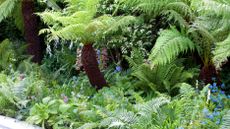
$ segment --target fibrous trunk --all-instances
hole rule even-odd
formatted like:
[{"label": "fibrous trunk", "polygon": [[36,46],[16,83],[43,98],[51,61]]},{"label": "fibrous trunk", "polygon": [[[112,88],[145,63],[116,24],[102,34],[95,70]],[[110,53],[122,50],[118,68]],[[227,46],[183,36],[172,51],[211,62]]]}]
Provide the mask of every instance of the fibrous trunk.
[{"label": "fibrous trunk", "polygon": [[88,45],[84,45],[82,51],[81,60],[85,71],[87,75],[92,86],[96,87],[97,90],[102,88],[102,87],[107,85],[107,83],[103,75],[100,71],[99,67],[98,66],[97,58],[96,57],[96,53],[93,47],[92,48],[92,44],[86,44]]},{"label": "fibrous trunk", "polygon": [[42,50],[40,41],[38,35],[37,21],[36,17],[34,13],[34,1],[32,0],[23,0],[22,3],[22,10],[24,25],[24,30],[25,34],[24,34],[26,41],[28,45],[27,50],[28,54],[32,55],[33,56],[32,61],[38,63],[40,63],[42,59]]},{"label": "fibrous trunk", "polygon": [[201,80],[206,84],[212,84],[213,82],[213,78],[215,78],[215,79],[219,84],[220,82],[220,78],[218,73],[214,65],[208,64],[210,65],[203,66],[200,72],[199,79],[200,77],[200,81]]}]

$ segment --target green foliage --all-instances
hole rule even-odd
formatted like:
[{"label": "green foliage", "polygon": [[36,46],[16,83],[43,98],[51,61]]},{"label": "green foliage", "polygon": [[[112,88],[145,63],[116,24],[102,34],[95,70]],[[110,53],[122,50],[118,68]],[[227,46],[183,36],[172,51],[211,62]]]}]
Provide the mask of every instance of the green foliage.
[{"label": "green foliage", "polygon": [[15,6],[16,3],[17,5],[18,0],[1,0],[0,3],[0,9],[1,7],[0,14],[0,22],[4,19],[10,15]]},{"label": "green foliage", "polygon": [[230,126],[229,122],[230,124],[230,110],[228,110],[225,115],[224,115],[222,119],[223,119],[223,120],[222,124],[220,128],[223,129],[228,128]]},{"label": "green foliage", "polygon": [[171,29],[162,31],[156,42],[155,46],[154,46],[152,51],[149,57],[149,59],[151,59],[153,63],[153,65],[164,64],[170,62],[175,59],[177,55],[182,52],[186,52],[189,50],[193,51],[195,47],[193,42],[184,34],[173,28]]},{"label": "green foliage", "polygon": [[48,32],[50,34],[49,39],[50,40],[56,39],[59,38],[66,40],[79,40],[84,44],[86,44],[93,43],[99,39],[106,33],[107,33],[119,30],[118,29],[128,25],[131,23],[136,22],[136,18],[132,16],[117,17],[113,17],[109,15],[105,15],[94,18],[96,14],[98,1],[96,0],[88,0],[84,1],[65,1],[68,2],[68,6],[64,12],[63,13],[67,15],[63,15],[59,12],[55,12],[47,11],[40,13],[39,14],[44,22],[45,23],[52,26],[48,29],[45,29],[40,31],[40,33]]},{"label": "green foliage", "polygon": [[228,38],[221,42],[216,43],[216,45],[217,45],[215,50],[214,53],[215,56],[214,56],[213,60],[216,66],[219,68],[221,67],[222,63],[226,62],[229,60],[227,59],[230,55],[230,33],[228,37]]},{"label": "green foliage", "polygon": [[[6,39],[0,43],[0,61],[1,59],[0,66],[0,70],[4,70],[8,68],[8,70],[12,69],[14,67],[13,65],[16,61],[16,57],[15,53],[16,54],[14,50],[13,51],[13,46],[11,42],[7,39]],[[12,67],[10,68],[7,67]]]},{"label": "green foliage", "polygon": [[25,47],[24,45],[20,46],[18,45],[23,43],[14,41],[14,43],[9,40],[10,39],[7,39],[3,40],[0,44],[0,61],[1,59],[0,66],[0,71],[11,72],[9,71],[16,70],[18,66],[21,62],[27,58],[29,57],[27,56],[25,56],[24,53]]},{"label": "green foliage", "polygon": [[[15,73],[10,76],[5,75],[7,74],[1,73],[0,76],[0,97],[1,101],[0,102],[1,108],[0,113],[3,114],[1,113],[8,115],[15,116],[16,111],[19,111],[25,109],[23,108],[27,108],[29,102],[38,100],[42,98],[43,97],[43,93],[45,90],[43,89],[45,84],[44,83],[41,79],[40,81],[39,78],[34,77],[34,74],[32,73],[29,75],[28,76],[24,74]],[[10,114],[13,112],[14,112],[14,114]]]},{"label": "green foliage", "polygon": [[164,65],[159,65],[152,68],[147,64],[143,64],[138,68],[134,71],[133,76],[137,77],[140,81],[137,85],[141,88],[146,89],[144,88],[150,89],[155,92],[168,93],[168,94],[173,96],[176,95],[180,86],[189,79],[190,79],[195,75],[195,71],[193,70],[189,70],[187,71],[183,68],[185,67],[180,66],[180,61],[179,64],[179,66],[177,61]]}]

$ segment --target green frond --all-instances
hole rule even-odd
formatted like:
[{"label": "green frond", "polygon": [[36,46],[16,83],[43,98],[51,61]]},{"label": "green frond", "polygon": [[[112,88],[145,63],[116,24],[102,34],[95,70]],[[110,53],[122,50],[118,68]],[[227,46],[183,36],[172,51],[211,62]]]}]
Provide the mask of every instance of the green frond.
[{"label": "green frond", "polygon": [[158,65],[151,69],[150,65],[144,64],[138,66],[134,71],[132,75],[136,77],[141,81],[139,82],[140,88],[147,88],[145,87],[152,89],[153,91],[157,91],[163,93],[167,93],[170,95],[174,95],[172,94],[177,93],[177,90],[175,89],[179,89],[182,84],[180,83],[183,83],[187,81],[188,79],[193,78],[194,75],[196,75],[196,71],[194,70],[190,70],[185,71],[184,69],[185,68],[180,66],[181,62],[179,61],[174,61],[170,63],[163,65]]},{"label": "green frond", "polygon": [[15,8],[12,13],[15,23],[16,27],[22,32],[24,32],[24,25],[22,13],[21,8],[22,10],[22,4],[20,0],[15,6]]},{"label": "green frond", "polygon": [[228,57],[230,57],[230,33],[228,37],[228,39],[227,37],[224,41],[216,43],[216,47],[214,53],[213,51],[214,56],[213,59],[214,63],[217,68],[220,68],[223,63],[228,61]]},{"label": "green frond", "polygon": [[5,0],[2,4],[1,2],[0,9],[0,22],[7,17],[12,13],[15,7],[15,4],[17,4],[18,0]]},{"label": "green frond", "polygon": [[230,126],[230,111],[229,109],[225,115],[224,115],[222,119],[222,123],[220,129],[228,129]]},{"label": "green frond", "polygon": [[174,2],[170,3],[166,5],[166,9],[171,10],[173,10],[177,12],[183,16],[186,17],[193,17],[193,14],[191,8],[186,3],[182,2]]},{"label": "green frond", "polygon": [[165,97],[159,97],[155,98],[143,104],[137,105],[136,104],[136,108],[139,112],[137,113],[143,116],[147,116],[151,115],[150,116],[154,113],[157,113],[161,106],[162,106],[169,103],[170,101],[171,100]]},{"label": "green frond", "polygon": [[[130,24],[137,22],[136,18],[132,16],[113,17],[109,15],[105,15],[97,17],[95,17],[96,13],[96,7],[98,3],[98,1],[90,0],[69,0],[65,1],[69,3],[67,9],[66,9],[62,15],[61,12],[46,11],[42,13],[38,13],[38,14],[42,19],[45,23],[49,25],[49,29],[43,29],[39,34],[47,32],[49,33],[48,38],[49,36],[49,40],[51,40],[59,38],[66,40],[79,40],[84,44],[93,43],[97,40],[99,39],[105,34],[111,33],[127,26]],[[68,7],[72,7],[73,5],[75,8],[75,4],[77,6],[75,11],[71,12],[73,11],[68,10]]]},{"label": "green frond", "polygon": [[114,18],[114,21],[111,27],[110,26],[106,32],[107,33],[115,32],[119,29],[123,28],[131,24],[139,22],[139,21],[136,17],[132,16],[122,16]]},{"label": "green frond", "polygon": [[140,65],[144,63],[144,58],[142,52],[137,48],[133,48],[133,50],[131,52],[131,56],[129,57],[130,56],[125,56],[125,58],[128,62],[130,67],[134,70],[137,70]]},{"label": "green frond", "polygon": [[[53,34],[56,38],[56,36],[66,40],[76,40],[82,38],[84,38],[86,36],[85,29],[86,29],[84,25],[80,24],[76,24],[78,25],[70,25],[61,29],[56,31],[52,30],[51,29],[52,36]],[[82,39],[80,40],[84,40],[86,39]]]},{"label": "green frond", "polygon": [[39,16],[40,16],[43,22],[48,25],[52,25],[57,24],[56,22],[58,17],[61,17],[61,13],[60,12],[48,11],[44,11],[46,12],[38,13],[36,14]]},{"label": "green frond", "polygon": [[182,17],[183,16],[174,10],[165,10],[167,11],[163,11],[162,14],[167,16],[168,21],[174,21],[174,22],[179,24],[181,28],[182,27],[188,27],[189,23],[188,25],[187,21]]},{"label": "green frond", "polygon": [[172,61],[173,59],[181,53],[183,52],[187,52],[189,50],[194,50],[195,47],[193,42],[184,34],[183,34],[177,30],[172,28],[173,29],[163,30],[160,34],[160,35],[157,40],[154,47],[153,48],[149,57],[149,58],[153,63],[153,65],[164,64],[165,64]]},{"label": "green frond", "polygon": [[229,19],[230,17],[230,3],[218,1],[216,0],[203,0],[203,6],[201,6],[201,9],[204,10],[204,13],[209,13],[213,14],[213,13],[217,16],[219,16],[225,19],[225,18]]},{"label": "green frond", "polygon": [[174,0],[173,1],[167,0],[123,0],[124,3],[130,6],[135,8],[135,10],[138,10],[143,12],[149,15],[150,16],[154,17],[158,16],[161,12],[161,11],[165,9],[165,6],[169,3],[174,2]]},{"label": "green frond", "polygon": [[108,117],[103,119],[100,123],[101,128],[102,127],[115,128],[125,128],[123,127],[129,128],[131,125],[136,123],[137,121],[137,117],[133,112],[125,110],[117,110],[113,112],[112,112],[111,116]]}]

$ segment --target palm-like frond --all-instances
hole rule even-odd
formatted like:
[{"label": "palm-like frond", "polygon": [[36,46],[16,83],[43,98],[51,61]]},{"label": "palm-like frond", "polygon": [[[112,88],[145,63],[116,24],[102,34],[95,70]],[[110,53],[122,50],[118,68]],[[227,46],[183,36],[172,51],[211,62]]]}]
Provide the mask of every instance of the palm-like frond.
[{"label": "palm-like frond", "polygon": [[46,24],[50,25],[50,28],[46,29],[44,29],[39,33],[48,32],[49,34],[50,39],[60,38],[66,40],[80,40],[83,44],[91,43],[95,42],[98,38],[101,38],[104,34],[111,33],[117,30],[137,21],[135,17],[131,16],[115,17],[113,17],[109,15],[105,15],[98,17],[94,16],[96,15],[96,7],[98,3],[98,1],[90,0],[66,0],[67,3],[68,1],[68,7],[63,11],[63,15],[61,12],[46,11],[38,14]]},{"label": "palm-like frond", "polygon": [[166,16],[167,19],[171,21],[171,20],[176,22],[179,23],[180,26],[188,26],[187,20],[193,19],[194,15],[193,17],[192,11],[189,6],[187,2],[178,0],[121,0],[123,3],[134,8],[136,10],[143,12],[152,18],[154,18],[157,16],[162,16],[162,14]]},{"label": "palm-like frond", "polygon": [[151,59],[153,63],[153,65],[164,64],[165,64],[172,61],[177,56],[181,53],[186,52],[189,50],[194,50],[195,46],[193,42],[184,34],[181,33],[177,30],[172,28],[172,29],[167,30],[163,30],[160,34],[159,38],[158,38],[152,51],[149,57],[149,59]]},{"label": "palm-like frond", "polygon": [[15,4],[19,1],[17,0],[5,0],[5,1],[1,3],[0,8],[1,8],[0,11],[0,22],[11,14],[15,6]]},{"label": "palm-like frond", "polygon": [[228,37],[228,38],[221,42],[216,43],[216,45],[217,45],[215,50],[214,52],[214,56],[213,60],[215,64],[218,68],[220,68],[222,64],[223,63],[228,61],[228,57],[230,57],[230,33]]}]

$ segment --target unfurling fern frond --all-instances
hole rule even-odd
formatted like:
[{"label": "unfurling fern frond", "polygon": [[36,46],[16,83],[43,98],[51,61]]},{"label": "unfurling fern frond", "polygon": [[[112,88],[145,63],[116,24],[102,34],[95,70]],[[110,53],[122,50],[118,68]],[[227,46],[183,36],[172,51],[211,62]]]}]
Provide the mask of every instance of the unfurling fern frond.
[{"label": "unfurling fern frond", "polygon": [[230,57],[230,33],[228,37],[228,38],[221,42],[215,44],[217,45],[215,50],[213,54],[214,54],[214,56],[213,60],[215,64],[216,67],[219,68],[221,67],[222,63],[223,63],[228,61],[228,57]]},{"label": "unfurling fern frond", "polygon": [[223,129],[228,129],[230,126],[230,111],[229,109],[225,115],[224,115],[222,119],[222,123],[220,128]]},{"label": "unfurling fern frond", "polygon": [[184,34],[173,28],[172,29],[164,30],[161,32],[159,37],[156,42],[155,46],[154,46],[150,55],[149,58],[153,63],[153,65],[165,64],[172,61],[177,56],[181,53],[183,52],[187,52],[189,50],[194,50],[195,46],[193,42]]},{"label": "unfurling fern frond", "polygon": [[10,15],[14,8],[16,3],[19,1],[17,0],[5,0],[2,4],[1,2],[0,9],[1,7],[0,12],[0,22],[4,19]]}]

